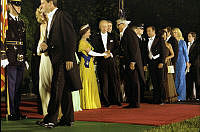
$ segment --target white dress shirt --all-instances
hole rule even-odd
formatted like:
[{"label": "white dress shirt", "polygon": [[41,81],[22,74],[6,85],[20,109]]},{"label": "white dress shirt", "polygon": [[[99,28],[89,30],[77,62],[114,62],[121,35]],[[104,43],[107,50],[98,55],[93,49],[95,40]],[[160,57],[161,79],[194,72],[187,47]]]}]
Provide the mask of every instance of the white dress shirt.
[{"label": "white dress shirt", "polygon": [[[107,44],[108,39],[108,35],[107,31],[104,35],[101,31],[101,35],[104,47],[105,51],[107,51]],[[111,57],[113,57],[113,55],[114,54],[110,53]]]},{"label": "white dress shirt", "polygon": [[190,42],[188,42],[188,49],[187,50],[189,55],[189,51],[194,41]]},{"label": "white dress shirt", "polygon": [[124,33],[124,32],[128,26],[128,24],[122,31],[121,33],[120,31],[120,41],[122,37]]},{"label": "white dress shirt", "polygon": [[137,35],[140,40],[142,40],[142,36],[141,35]]},{"label": "white dress shirt", "polygon": [[154,36],[150,38],[149,37],[148,47],[149,53],[149,57],[152,61],[152,59],[156,59],[160,57],[160,54],[159,54],[155,56],[154,57],[151,51],[151,48],[155,38],[155,36]]},{"label": "white dress shirt", "polygon": [[169,42],[167,41],[171,38],[171,34],[168,38],[167,36],[166,42]]},{"label": "white dress shirt", "polygon": [[104,35],[101,31],[101,35],[104,47],[105,51],[107,51],[107,41],[108,35],[107,31]]},{"label": "white dress shirt", "polygon": [[19,19],[18,16],[15,16],[10,13],[8,14],[16,21],[20,20]]},{"label": "white dress shirt", "polygon": [[47,33],[47,39],[49,36],[50,28],[53,17],[58,8],[55,8],[54,10],[49,13],[48,14],[48,20]]}]

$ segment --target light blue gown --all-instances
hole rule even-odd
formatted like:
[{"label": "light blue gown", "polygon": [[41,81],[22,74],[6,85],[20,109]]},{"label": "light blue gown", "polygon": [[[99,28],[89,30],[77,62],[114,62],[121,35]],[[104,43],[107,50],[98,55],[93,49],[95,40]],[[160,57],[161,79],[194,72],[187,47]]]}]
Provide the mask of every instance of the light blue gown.
[{"label": "light blue gown", "polygon": [[186,100],[186,80],[185,78],[186,74],[185,76],[186,66],[186,62],[189,62],[189,59],[187,51],[186,42],[184,40],[180,40],[178,44],[179,46],[178,56],[176,64],[176,73],[175,84],[176,90],[178,94],[178,100]]}]

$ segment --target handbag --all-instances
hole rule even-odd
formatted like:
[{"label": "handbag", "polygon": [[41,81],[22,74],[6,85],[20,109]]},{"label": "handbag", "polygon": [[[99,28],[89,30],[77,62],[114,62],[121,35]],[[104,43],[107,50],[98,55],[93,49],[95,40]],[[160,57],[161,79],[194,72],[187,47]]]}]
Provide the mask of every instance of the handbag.
[{"label": "handbag", "polygon": [[168,73],[175,73],[174,66],[173,64],[172,66],[171,60],[168,66]]}]

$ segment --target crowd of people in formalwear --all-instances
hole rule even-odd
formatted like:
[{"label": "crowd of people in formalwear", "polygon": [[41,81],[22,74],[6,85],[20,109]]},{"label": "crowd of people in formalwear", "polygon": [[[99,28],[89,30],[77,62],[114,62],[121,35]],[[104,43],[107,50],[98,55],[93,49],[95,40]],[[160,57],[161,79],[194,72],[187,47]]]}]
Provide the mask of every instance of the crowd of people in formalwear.
[{"label": "crowd of people in formalwear", "polygon": [[[70,22],[67,14],[60,11],[52,2],[52,9],[50,13],[45,12],[45,0],[42,0],[41,6],[37,9],[36,14],[37,20],[41,23],[40,30],[40,41],[38,42],[37,51],[38,55],[41,55],[40,66],[40,75],[39,88],[42,104],[44,119],[36,123],[46,127],[54,127],[58,125],[63,125],[70,126],[74,123],[73,116],[73,111],[79,111],[91,109],[97,109],[103,107],[111,107],[113,104],[123,108],[140,108],[140,102],[145,102],[145,91],[150,91],[149,84],[152,84],[153,99],[150,103],[163,105],[166,103],[171,103],[188,100],[199,100],[200,96],[199,85],[199,61],[200,57],[199,52],[199,46],[196,42],[196,33],[192,32],[188,33],[188,45],[185,41],[179,28],[165,27],[158,32],[154,26],[147,26],[146,29],[147,38],[144,37],[144,24],[136,24],[124,19],[116,20],[117,32],[113,31],[113,23],[108,20],[101,20],[99,23],[99,32],[91,34],[92,29],[89,24],[81,26],[79,32],[80,38],[76,39],[73,27],[69,27],[65,30],[65,25],[62,27],[49,25],[51,19],[56,25],[56,18],[59,24],[64,24],[65,21]],[[66,109],[62,109],[62,101],[57,96],[61,97],[56,83],[60,82],[57,77],[63,72],[63,66],[59,67],[58,62],[52,62],[58,55],[56,49],[58,40],[51,40],[50,35],[55,34],[56,38],[67,42],[69,40],[74,47],[70,47],[74,51],[67,51],[74,55],[74,64],[78,64],[78,70],[74,71],[73,75],[76,73],[74,80],[78,80],[79,85],[70,85],[78,87],[72,89],[68,88],[67,98],[68,102]],[[62,61],[64,56],[68,56],[62,51],[59,57]],[[65,33],[58,37],[56,32]],[[129,103],[125,106],[122,106],[122,103]],[[62,46],[58,50],[68,47]],[[53,11],[58,17],[52,15]],[[150,77],[151,83],[146,79]],[[53,33],[43,33],[50,31]],[[57,124],[57,119],[61,120]],[[59,76],[64,79],[63,75]],[[72,22],[68,25],[72,26]],[[66,32],[68,29],[70,34]],[[65,36],[70,35],[66,39]],[[43,23],[38,20],[43,20]],[[68,113],[63,114],[64,111]],[[77,46],[74,45],[78,42]],[[72,84],[68,81],[67,83]],[[52,29],[47,29],[51,27]],[[46,70],[41,70],[43,68]]]},{"label": "crowd of people in formalwear", "polygon": [[[165,27],[159,31],[153,26],[148,26],[144,30],[144,24],[136,24],[124,19],[118,19],[116,22],[117,32],[112,30],[113,26],[112,22],[108,20],[101,20],[99,23],[99,30],[96,34],[91,34],[92,29],[89,24],[81,26],[79,32],[80,37],[79,40],[73,26],[72,20],[69,14],[57,8],[57,4],[56,0],[41,0],[41,4],[36,13],[37,20],[40,25],[39,35],[36,49],[37,55],[41,56],[39,71],[39,92],[43,111],[44,119],[35,123],[45,127],[53,128],[59,125],[64,126],[69,126],[73,125],[74,119],[74,111],[78,111],[92,109],[97,109],[103,107],[111,107],[113,104],[123,108],[140,108],[140,102],[145,102],[145,91],[150,91],[149,87],[149,77],[153,88],[153,98],[151,103],[163,105],[166,103],[171,103],[188,100],[200,100],[200,81],[199,77],[200,73],[200,46],[196,39],[196,32],[188,32],[188,43],[184,39],[181,30],[178,28]],[[126,106],[122,106],[122,103],[129,103]],[[144,37],[145,30],[147,37]]]}]

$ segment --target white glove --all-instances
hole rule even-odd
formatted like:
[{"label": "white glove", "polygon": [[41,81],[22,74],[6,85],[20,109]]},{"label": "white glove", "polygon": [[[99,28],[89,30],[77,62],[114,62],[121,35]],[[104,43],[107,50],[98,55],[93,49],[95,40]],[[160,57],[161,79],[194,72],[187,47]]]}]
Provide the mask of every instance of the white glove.
[{"label": "white glove", "polygon": [[9,64],[8,59],[3,59],[5,60],[1,60],[1,67],[5,68],[8,64]]},{"label": "white glove", "polygon": [[75,57],[78,65],[80,62],[80,61],[76,52],[75,53]]},{"label": "white glove", "polygon": [[27,70],[29,69],[29,65],[27,61],[25,61],[25,63]]},{"label": "white glove", "polygon": [[108,54],[104,53],[98,53],[91,50],[90,50],[88,54],[92,56],[106,56]]}]

